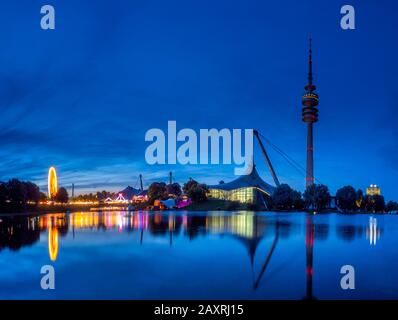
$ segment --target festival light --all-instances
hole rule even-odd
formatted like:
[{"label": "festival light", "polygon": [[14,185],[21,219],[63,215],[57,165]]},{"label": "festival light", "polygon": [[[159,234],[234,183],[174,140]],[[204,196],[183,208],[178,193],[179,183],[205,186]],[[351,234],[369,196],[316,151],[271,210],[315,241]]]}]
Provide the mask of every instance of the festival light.
[{"label": "festival light", "polygon": [[57,194],[58,190],[58,183],[57,178],[56,171],[54,167],[50,167],[48,174],[48,196],[50,199],[54,199]]}]

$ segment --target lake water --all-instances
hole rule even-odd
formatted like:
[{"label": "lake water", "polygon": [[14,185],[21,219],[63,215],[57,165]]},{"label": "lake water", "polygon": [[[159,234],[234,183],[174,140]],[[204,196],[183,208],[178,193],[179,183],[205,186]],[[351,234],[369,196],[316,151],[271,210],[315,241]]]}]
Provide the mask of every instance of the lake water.
[{"label": "lake water", "polygon": [[[308,215],[304,213],[200,212],[167,212],[159,213],[135,212],[129,215],[125,212],[84,212],[67,215],[61,214],[6,216],[0,217],[0,299],[222,299],[398,299],[398,215],[344,215],[338,214]],[[339,284],[343,275],[339,271],[343,265],[352,265],[355,271],[355,290],[343,290]],[[39,284],[43,275],[39,272],[44,265],[52,265],[55,271],[55,290],[43,290]]]}]

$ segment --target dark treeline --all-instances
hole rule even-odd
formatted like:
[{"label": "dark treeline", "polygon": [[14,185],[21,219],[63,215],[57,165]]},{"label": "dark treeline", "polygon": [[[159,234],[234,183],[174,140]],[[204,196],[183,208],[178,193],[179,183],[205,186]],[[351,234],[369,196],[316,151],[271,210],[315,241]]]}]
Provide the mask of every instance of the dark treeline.
[{"label": "dark treeline", "polygon": [[104,191],[100,192],[95,193],[97,194],[92,193],[86,194],[82,194],[74,197],[73,200],[76,201],[101,201],[105,200],[109,197],[113,199],[116,197],[115,194],[115,193]]},{"label": "dark treeline", "polygon": [[287,184],[282,184],[275,189],[269,200],[268,207],[273,210],[281,210],[285,211],[296,210],[312,209],[318,211],[326,209],[330,207],[331,196],[327,186],[320,184],[315,184],[308,187],[303,194],[293,189]]},{"label": "dark treeline", "polygon": [[165,200],[171,198],[179,198],[183,193],[187,195],[194,203],[198,202],[202,202],[207,200],[207,196],[208,188],[205,184],[201,184],[191,178],[181,187],[178,183],[167,184],[163,182],[154,182],[149,186],[148,191],[149,204],[153,204],[155,200]]},{"label": "dark treeline", "polygon": [[32,202],[38,202],[46,197],[45,194],[41,193],[39,188],[35,183],[29,182],[21,181],[17,179],[12,179],[7,182],[0,182],[0,203],[9,202],[19,204],[23,203]]},{"label": "dark treeline", "polygon": [[[266,201],[268,209],[273,210],[291,211],[298,210],[312,210],[321,211],[330,208],[331,200],[331,196],[327,186],[320,184],[315,184],[307,188],[303,194],[293,189],[288,184],[281,184]],[[0,182],[0,212],[16,212],[37,206],[39,202],[47,199],[46,195],[42,192],[36,184],[28,181],[21,181],[17,179],[12,179],[7,182]],[[353,186],[345,186],[337,190],[335,199],[337,208],[344,212],[386,212],[388,213],[398,211],[398,203],[393,201],[385,202],[383,195],[365,195],[361,189],[356,190]],[[183,194],[188,196],[194,204],[206,201],[208,196],[208,187],[190,178],[182,187],[177,183],[168,184],[161,182],[155,182],[150,185],[148,191],[149,202],[143,205],[153,205],[155,200],[165,200],[171,198],[179,199]],[[109,197],[113,198],[116,194],[104,191],[96,194],[83,195],[75,198],[75,200],[103,200]],[[53,200],[60,203],[67,203],[69,199],[68,193],[65,188],[61,187]],[[256,210],[255,205],[246,207],[249,210]],[[234,209],[232,205],[230,210]]]},{"label": "dark treeline", "polygon": [[[314,184],[308,187],[303,194],[293,189],[288,184],[282,184],[274,190],[274,193],[266,199],[267,209],[279,211],[295,211],[310,210],[321,211],[334,208],[331,205],[332,197],[327,186],[322,184]],[[336,192],[335,203],[338,209],[344,212],[392,212],[398,210],[398,203],[390,201],[386,204],[383,195],[365,195],[361,189],[356,190],[351,186],[346,186],[341,188]],[[190,178],[181,188],[178,183],[170,184],[160,183],[156,182],[151,184],[148,190],[149,204],[153,204],[155,200],[164,200],[171,197],[178,198],[183,192],[195,203],[203,202],[207,200],[208,194],[208,187]],[[237,210],[243,208],[247,210],[265,210],[263,206],[254,204],[243,206],[239,203],[231,202],[229,207],[228,205],[223,209],[230,210]]]},{"label": "dark treeline", "polygon": [[[17,179],[12,179],[7,182],[0,182],[0,212],[14,212],[37,206],[39,202],[47,199],[47,197],[44,193],[40,191],[39,187],[35,184],[31,182],[27,181],[21,181]],[[68,194],[65,188],[60,187],[54,200],[58,202],[66,203],[68,200]]]},{"label": "dark treeline", "polygon": [[[330,208],[331,196],[327,186],[320,184],[315,184],[308,187],[303,194],[294,190],[286,184],[278,186],[270,198],[269,205],[273,210],[297,210],[312,209],[317,211],[321,211]],[[361,189],[355,190],[355,188],[351,186],[345,186],[337,190],[335,199],[337,208],[345,212],[392,212],[398,210],[398,202],[390,201],[386,204],[383,195],[365,195]]]},{"label": "dark treeline", "polygon": [[46,195],[40,191],[39,187],[35,184],[31,182],[27,182],[16,179],[12,179],[7,182],[0,182],[0,211],[5,211],[12,210],[12,211],[26,207],[28,205],[36,205],[42,200],[46,198]]},{"label": "dark treeline", "polygon": [[89,201],[93,202],[98,201],[104,201],[108,198],[114,199],[117,197],[117,193],[104,190],[99,192],[93,193],[81,194],[74,197],[73,200],[76,201]]}]

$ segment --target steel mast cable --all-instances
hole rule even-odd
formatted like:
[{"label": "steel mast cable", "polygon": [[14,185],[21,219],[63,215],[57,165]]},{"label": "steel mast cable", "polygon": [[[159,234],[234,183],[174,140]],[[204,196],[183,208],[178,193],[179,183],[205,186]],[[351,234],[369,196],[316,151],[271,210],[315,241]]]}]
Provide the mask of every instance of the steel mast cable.
[{"label": "steel mast cable", "polygon": [[[295,160],[292,158],[287,154],[280,148],[274,144],[267,138],[259,132],[259,134],[268,144],[286,160],[293,168],[305,177],[307,173],[307,170]],[[315,178],[314,179],[314,180],[321,184],[323,183],[319,180],[320,179]]]},{"label": "steel mast cable", "polygon": [[301,174],[303,174],[305,177],[305,171],[306,171],[303,167],[298,164],[279,148],[277,146],[270,142],[270,140],[266,138],[261,134],[260,134],[263,139],[277,152],[293,167]]},{"label": "steel mast cable", "polygon": [[294,164],[295,168],[296,167],[305,173],[306,173],[306,169],[288,155],[281,149],[274,144],[268,139],[265,136],[260,133],[261,137],[276,151],[284,157],[285,159]]}]

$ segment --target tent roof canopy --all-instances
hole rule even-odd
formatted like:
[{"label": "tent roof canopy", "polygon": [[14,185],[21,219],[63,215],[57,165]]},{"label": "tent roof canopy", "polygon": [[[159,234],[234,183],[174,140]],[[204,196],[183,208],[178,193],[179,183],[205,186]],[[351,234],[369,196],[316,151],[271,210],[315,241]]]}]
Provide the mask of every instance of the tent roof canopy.
[{"label": "tent roof canopy", "polygon": [[230,182],[221,184],[208,186],[211,189],[215,189],[229,191],[242,188],[249,187],[256,187],[260,189],[267,194],[271,195],[275,189],[275,187],[265,182],[259,175],[256,169],[255,164],[251,173],[247,175],[243,175],[234,180]]}]

